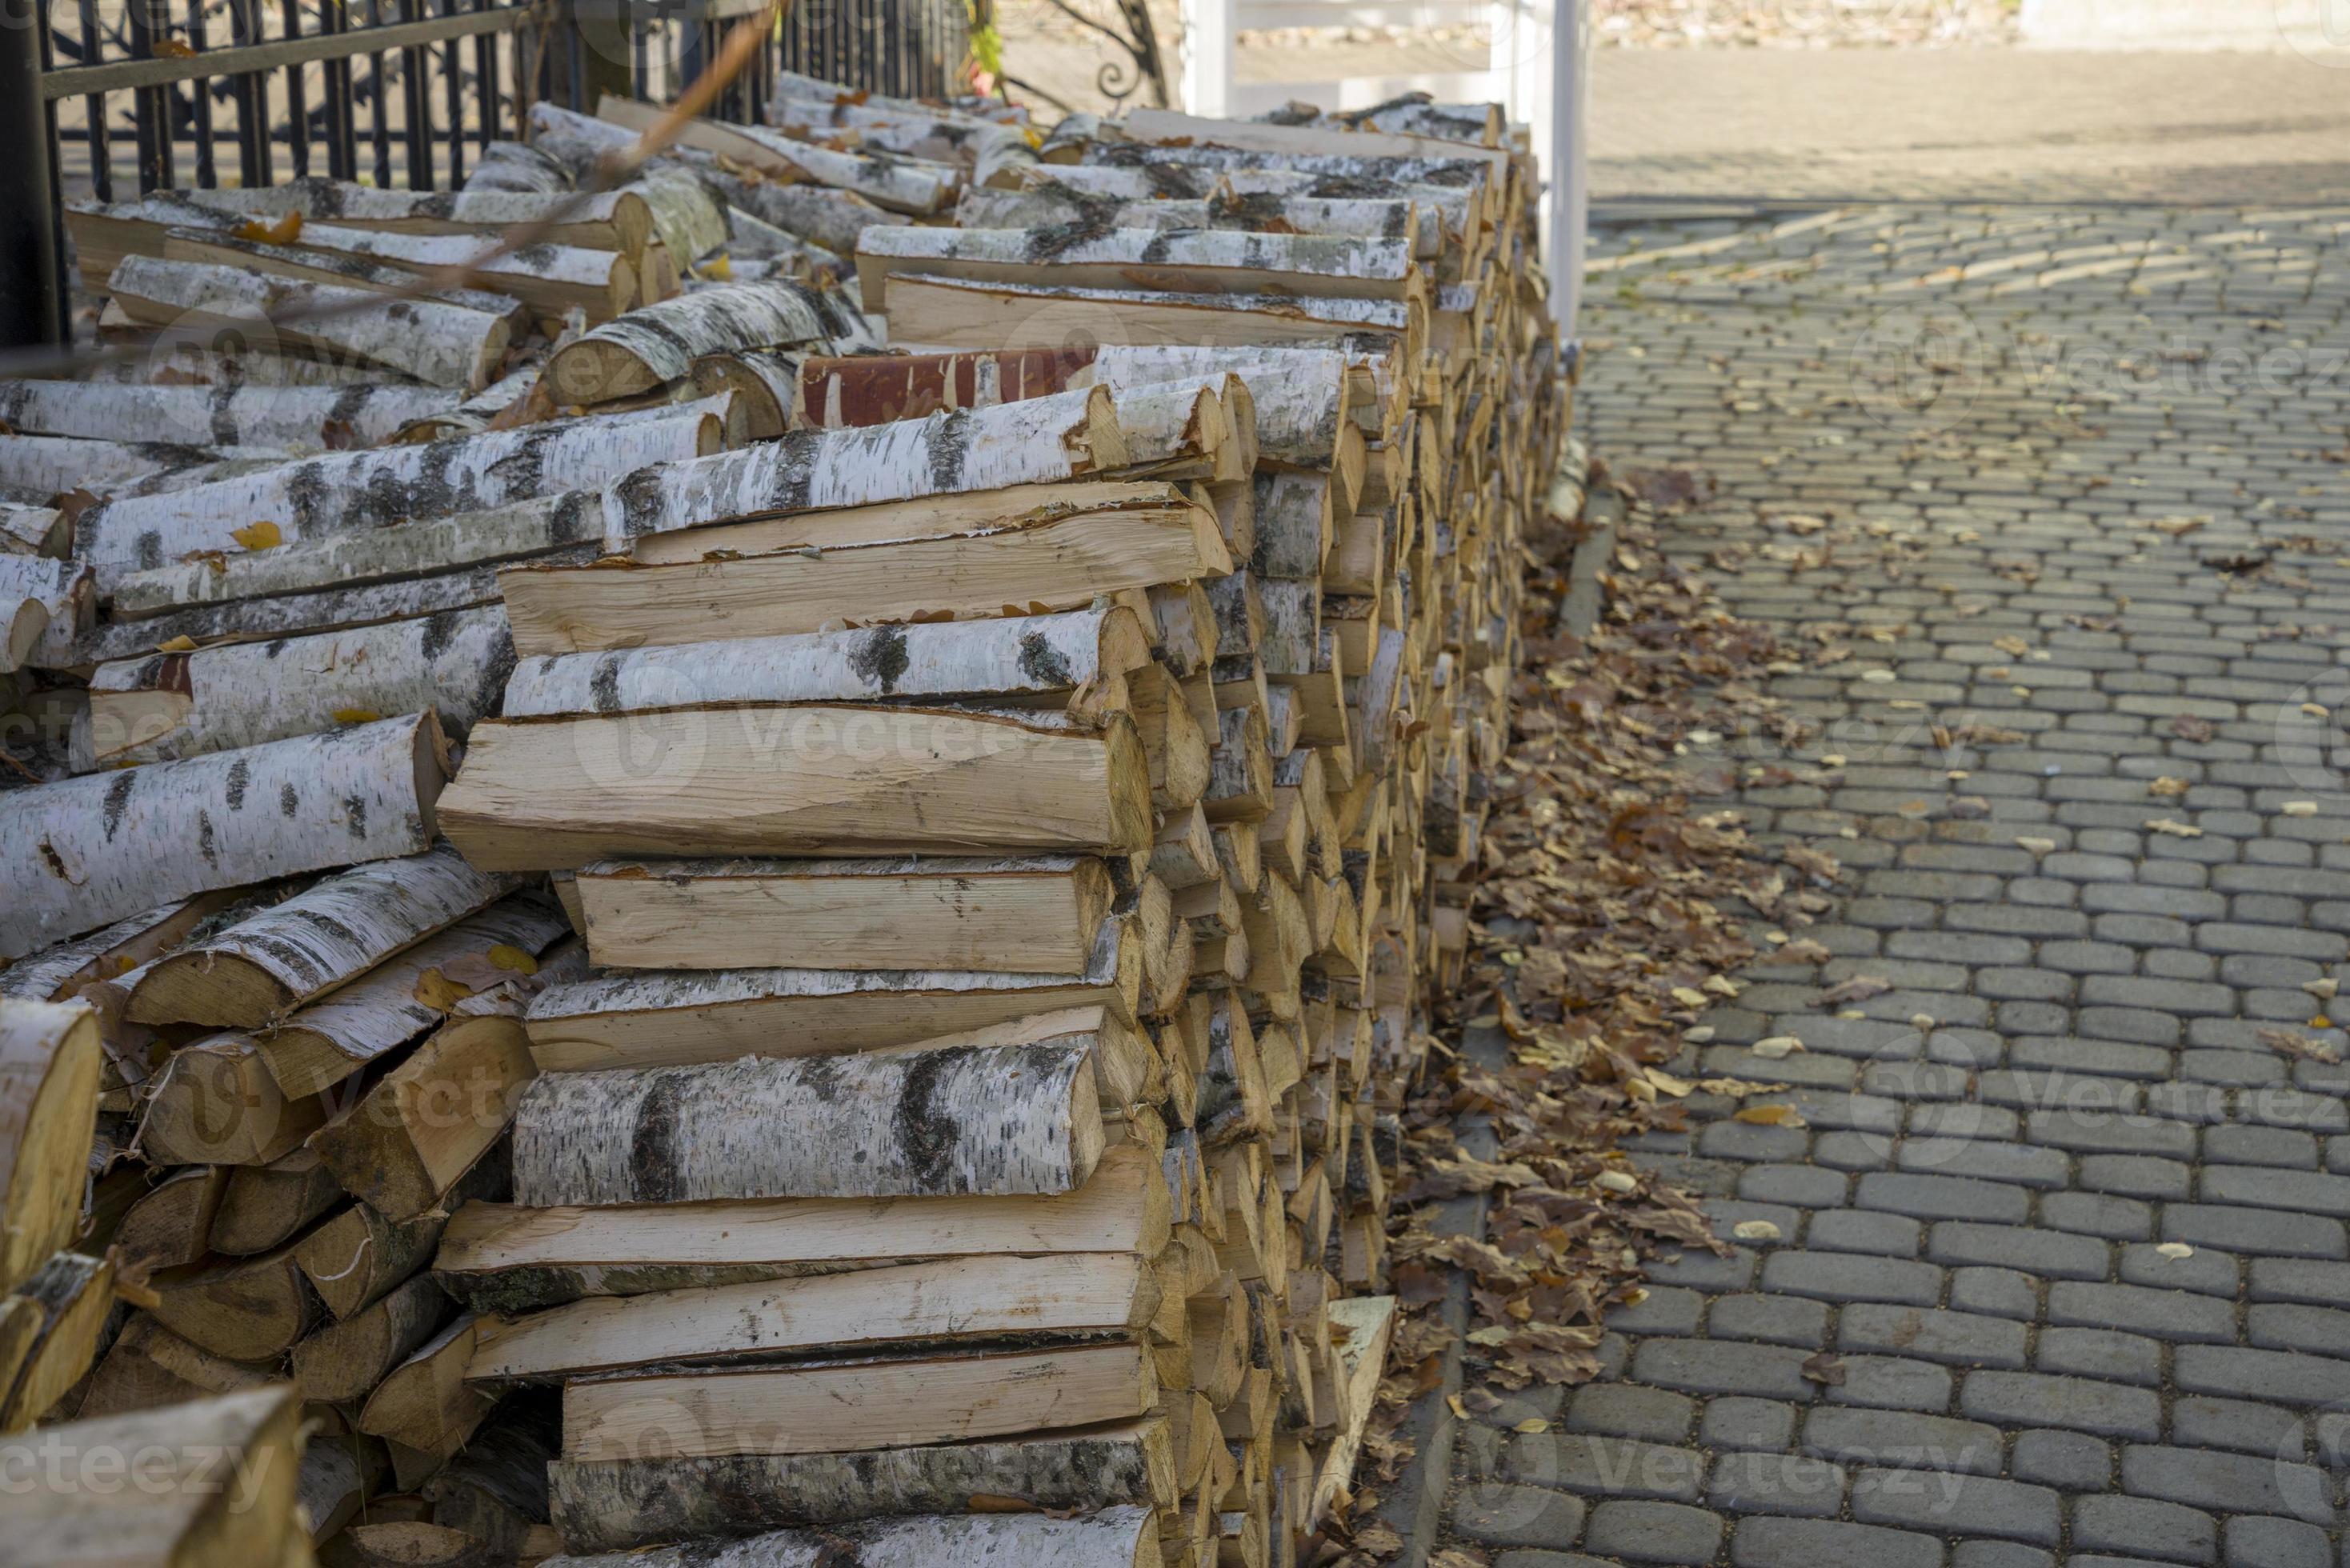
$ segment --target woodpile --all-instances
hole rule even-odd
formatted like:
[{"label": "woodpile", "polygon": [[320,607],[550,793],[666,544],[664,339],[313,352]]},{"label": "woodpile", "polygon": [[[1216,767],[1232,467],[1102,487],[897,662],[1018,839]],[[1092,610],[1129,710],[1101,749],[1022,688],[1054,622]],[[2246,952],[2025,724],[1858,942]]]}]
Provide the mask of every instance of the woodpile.
[{"label": "woodpile", "polygon": [[[0,796],[0,1420],[244,1424],[276,1443],[310,1421],[296,1501],[236,1532],[266,1563],[1029,1563],[1284,1565],[1345,1506],[1386,1354],[1388,1185],[1431,993],[1459,973],[1485,776],[1505,746],[1520,537],[1546,492],[1566,404],[1534,256],[1534,168],[1483,109],[1375,130],[1128,117],[1035,137],[1003,105],[886,100],[785,75],[764,127],[698,122],[626,187],[559,206],[653,111],[608,100],[593,119],[542,107],[453,199],[330,184],[170,193],[71,214],[103,322],[256,328],[234,351],[166,340],[132,377],[0,387],[0,472],[57,475],[88,445],[94,478],[13,489],[0,542],[0,704],[36,722]],[[512,223],[552,231],[461,289],[411,299],[416,278]],[[107,440],[133,428],[187,437],[164,452]]]}]

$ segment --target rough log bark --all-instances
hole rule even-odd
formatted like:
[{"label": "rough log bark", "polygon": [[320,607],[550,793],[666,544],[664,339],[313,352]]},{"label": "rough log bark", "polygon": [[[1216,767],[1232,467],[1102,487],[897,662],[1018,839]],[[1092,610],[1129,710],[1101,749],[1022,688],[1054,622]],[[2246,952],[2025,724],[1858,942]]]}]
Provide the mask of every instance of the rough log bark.
[{"label": "rough log bark", "polygon": [[12,501],[0,501],[0,554],[62,557],[68,553],[71,533],[71,520],[67,514],[55,507]]},{"label": "rough log bark", "polygon": [[474,1380],[562,1381],[575,1376],[630,1368],[816,1352],[843,1355],[969,1338],[1117,1334],[1140,1331],[1159,1307],[1159,1290],[1149,1261],[1129,1255],[1087,1253],[1040,1258],[958,1258],[785,1281],[746,1282],[630,1296],[593,1298],[515,1319],[483,1319],[466,1376]]},{"label": "rough log bark", "polygon": [[80,1216],[85,1166],[96,1121],[103,1056],[97,1015],[85,1004],[0,999],[0,1295],[13,1289],[74,1238]]},{"label": "rough log bark", "polygon": [[857,256],[862,295],[868,308],[887,312],[892,277],[900,273],[965,278],[983,283],[1042,283],[1063,286],[1248,296],[1274,292],[1302,296],[1398,301],[1426,299],[1428,286],[1407,241],[1253,233],[1225,230],[1089,229],[1066,225],[1025,229],[960,229],[919,226],[871,230],[859,236]]},{"label": "rough log bark", "polygon": [[1086,973],[1077,977],[978,971],[856,971],[770,969],[712,972],[655,972],[551,986],[531,1003],[526,1019],[536,1059],[546,1072],[723,1061],[750,1053],[775,1055],[863,1051],[986,1029],[1041,1012],[1100,1006],[1119,1024],[1132,1022],[1141,982],[1141,947],[1122,919],[1105,919]]},{"label": "rough log bark", "polygon": [[262,331],[295,348],[360,359],[435,386],[477,390],[490,380],[510,341],[510,329],[503,317],[432,300],[386,302],[369,290],[273,277],[231,266],[167,261],[134,255],[125,258],[108,279],[110,295],[133,318],[152,326],[230,327]]},{"label": "rough log bark", "polygon": [[1321,579],[1334,538],[1333,487],[1329,474],[1260,471],[1254,481],[1258,550],[1250,566],[1260,576],[1275,579]]},{"label": "rough log bark", "polygon": [[[1135,1419],[1149,1409],[1157,1396],[1155,1368],[1139,1345],[1110,1345],[1024,1353],[748,1371],[710,1371],[574,1382],[566,1388],[564,1459],[579,1460],[741,1454],[834,1452],[986,1438]],[[910,1562],[946,1563],[969,1560],[951,1551]]]},{"label": "rough log bark", "polygon": [[858,340],[866,336],[863,325],[841,296],[789,283],[771,282],[714,288],[643,307],[598,327],[556,351],[547,366],[546,385],[565,403],[591,404],[640,393],[688,376],[696,357],[735,350]]},{"label": "rough log bark", "polygon": [[313,1095],[340,1082],[442,1022],[469,994],[535,968],[537,955],[568,933],[568,924],[552,896],[532,889],[516,893],[396,953],[358,979],[291,1014],[259,1039],[270,1073],[290,1096]]},{"label": "rough log bark", "polygon": [[487,907],[519,886],[513,877],[475,870],[446,844],[416,857],[369,863],[336,875],[148,968],[131,997],[129,1016],[140,1023],[195,1023],[224,1028],[258,1029],[306,1002],[365,974],[398,952]]},{"label": "rough log bark", "polygon": [[[1107,1253],[1159,1254],[1170,1234],[1170,1199],[1161,1171],[1140,1147],[1123,1144],[1105,1150],[1089,1181],[1074,1192],[1045,1197],[764,1199],[596,1208],[530,1208],[475,1201],[456,1210],[442,1235],[432,1266],[443,1287],[482,1313],[514,1313],[591,1296],[622,1296],[758,1279],[798,1277],[947,1257]],[[1099,1011],[1078,1009],[1058,1017],[1081,1023]]]},{"label": "rough log bark", "polygon": [[433,1210],[490,1148],[510,1121],[524,1088],[536,1074],[521,1023],[511,1017],[459,1018],[442,1028],[374,1086],[355,1106],[312,1135],[309,1141],[348,1192],[394,1223],[406,1222]]},{"label": "rough log bark", "polygon": [[731,205],[840,258],[853,254],[858,234],[868,225],[905,225],[914,221],[906,214],[882,208],[853,192],[811,184],[785,183],[722,168],[706,172],[705,177]]},{"label": "rough log bark", "polygon": [[252,547],[244,539],[256,523],[270,523],[280,543],[493,508],[554,492],[602,484],[649,465],[691,459],[717,451],[723,427],[711,411],[690,405],[658,418],[611,422],[598,420],[556,421],[518,430],[446,438],[436,442],[325,456],[166,495],[119,499],[90,508],[77,522],[77,550],[107,576],[155,567],[204,551],[233,553]]},{"label": "rough log bark", "polygon": [[519,663],[506,687],[503,714],[508,720],[768,702],[848,701],[889,697],[964,698],[1060,693],[1118,679],[1150,657],[1139,619],[1128,608],[1116,606],[1057,615],[911,625],[712,643],[691,643],[529,659]]},{"label": "rough log bark", "polygon": [[613,1555],[556,1557],[547,1561],[544,1568],[826,1568],[849,1552],[861,1568],[931,1568],[939,1563],[1017,1563],[1024,1568],[1156,1568],[1161,1560],[1160,1538],[1152,1511],[1127,1506],[1066,1521],[1040,1513],[977,1514],[878,1520],[806,1532],[786,1530],[733,1542],[660,1547]]},{"label": "rough log bark", "polygon": [[386,444],[409,422],[447,412],[460,400],[454,392],[442,389],[392,384],[356,385],[340,389],[252,386],[228,382],[216,385],[124,386],[77,381],[22,380],[0,382],[0,421],[16,431],[92,440],[116,440],[128,431],[172,431],[217,448],[274,448],[296,453]]},{"label": "rough log bark", "polygon": [[510,254],[492,255],[480,237],[422,235],[306,223],[297,242],[303,249],[364,257],[422,275],[460,265],[469,269],[479,286],[522,301],[541,317],[561,317],[567,309],[583,308],[593,324],[626,312],[636,293],[638,281],[627,260],[609,251],[548,243],[532,244]]},{"label": "rough log bark", "polygon": [[271,186],[192,190],[176,192],[188,200],[216,210],[275,217],[299,211],[306,219],[421,234],[468,234],[557,221],[546,236],[550,241],[632,253],[641,248],[651,235],[651,217],[640,194],[625,189],[594,195],[524,193],[501,192],[442,193],[371,186],[310,177]]},{"label": "rough log bark", "polygon": [[1185,294],[1128,289],[984,283],[966,278],[906,271],[893,275],[888,313],[893,342],[934,350],[997,348],[1007,335],[1035,342],[1091,341],[1104,344],[1336,348],[1363,334],[1399,338],[1413,360],[1429,327],[1424,302],[1333,297],[1295,297],[1269,294]]},{"label": "rough log bark", "polygon": [[284,461],[284,454],[268,448],[218,448],[159,441],[94,440],[33,434],[0,434],[0,483],[29,497],[52,498],[80,491],[95,495],[114,493],[145,480],[176,489],[204,483],[233,466],[270,465]]},{"label": "rough log bark", "polygon": [[384,714],[433,710],[450,732],[461,738],[477,720],[495,711],[515,656],[504,610],[492,606],[281,641],[233,644],[104,665],[91,675],[89,706],[74,729],[70,751],[78,772],[124,764],[172,761],[328,731]]},{"label": "rough log bark", "polygon": [[[419,287],[421,276],[411,269],[349,254],[322,250],[306,244],[276,244],[241,234],[224,217],[212,225],[167,227],[156,254],[167,264],[217,265],[279,281],[348,287],[404,299]],[[526,334],[528,317],[520,304],[507,292],[462,286],[429,288],[417,296],[421,302],[453,306],[504,320],[511,339]]]},{"label": "rough log bark", "polygon": [[1340,350],[1315,348],[1224,348],[1192,347],[1106,345],[1096,352],[1089,374],[1119,397],[1147,383],[1215,374],[1236,375],[1246,386],[1253,402],[1257,459],[1313,470],[1329,465],[1338,436],[1347,357]]},{"label": "rough log bark", "polygon": [[1076,392],[988,410],[951,412],[862,430],[792,431],[775,442],[635,474],[613,486],[608,506],[619,545],[638,536],[726,521],[1082,478],[1124,466],[1127,457],[1113,403],[1106,392]]},{"label": "rough log bark", "polygon": [[634,1203],[769,1197],[877,1197],[1060,1193],[1083,1186],[1101,1151],[1102,1132],[1091,1066],[1092,1035],[1014,1046],[951,1046],[849,1056],[760,1059],[689,1066],[544,1075],[525,1092],[513,1128],[516,1201],[528,1205]]},{"label": "rough log bark", "polygon": [[463,772],[441,800],[438,815],[451,840],[476,865],[496,869],[567,868],[611,857],[732,855],[849,855],[907,850],[949,853],[1095,851],[1128,852],[1148,847],[1152,836],[1147,759],[1131,719],[1118,713],[1089,732],[1054,713],[812,705],[481,723],[475,729]]},{"label": "rough log bark", "polygon": [[551,1511],[568,1548],[578,1552],[620,1552],[684,1538],[719,1541],[796,1525],[841,1526],[910,1514],[965,1512],[979,1499],[1015,1499],[1039,1511],[1091,1511],[1124,1505],[1170,1509],[1179,1501],[1173,1448],[1167,1423],[1156,1417],[1109,1428],[946,1445],[885,1449],[854,1455],[812,1454],[554,1462],[550,1467]]},{"label": "rough log bark", "polygon": [[429,713],[194,759],[23,789],[0,797],[0,877],[15,894],[0,913],[0,955],[16,958],[39,946],[191,894],[354,862],[421,853],[431,842],[432,809],[442,784],[443,742]]}]

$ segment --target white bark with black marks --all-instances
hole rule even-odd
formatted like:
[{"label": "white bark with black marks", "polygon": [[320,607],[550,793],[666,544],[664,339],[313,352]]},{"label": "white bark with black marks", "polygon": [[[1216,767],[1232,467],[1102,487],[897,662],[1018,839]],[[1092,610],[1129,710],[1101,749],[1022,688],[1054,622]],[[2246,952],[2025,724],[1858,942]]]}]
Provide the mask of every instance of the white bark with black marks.
[{"label": "white bark with black marks", "polygon": [[853,192],[810,184],[786,184],[722,169],[708,172],[705,177],[731,205],[827,252],[833,260],[841,260],[854,254],[858,234],[868,225],[904,225],[914,222],[908,215],[879,206]]},{"label": "white bark with black marks", "polygon": [[132,386],[73,381],[18,380],[0,382],[0,421],[16,431],[91,440],[118,440],[133,431],[147,439],[176,439],[220,448],[270,448],[296,453],[382,445],[411,421],[445,413],[460,401],[456,393],[446,389],[380,383],[339,388],[287,388],[235,384]]},{"label": "white bark with black marks", "polygon": [[0,501],[0,554],[60,557],[68,553],[71,533],[70,519],[56,507],[13,501]]},{"label": "white bark with black marks", "polygon": [[708,409],[689,403],[653,420],[560,420],[516,430],[450,437],[434,442],[318,457],[168,495],[103,502],[78,520],[77,550],[99,568],[104,583],[134,569],[153,569],[201,552],[235,553],[252,547],[235,535],[263,522],[275,526],[281,543],[484,510],[558,492],[599,485],[651,464],[693,459],[713,451],[722,439],[722,421]]},{"label": "white bark with black marks", "polygon": [[916,272],[896,274],[889,311],[892,343],[938,349],[1000,348],[1008,326],[1031,343],[1088,337],[1097,342],[1148,345],[1201,343],[1246,347],[1339,346],[1367,332],[1405,337],[1425,329],[1425,311],[1419,301],[1330,296],[1300,297],[1273,294],[1188,294],[1121,287],[1061,286],[1037,283],[994,283]]},{"label": "white bark with black marks", "polygon": [[219,448],[160,441],[99,440],[33,434],[0,434],[0,484],[28,495],[53,497],[78,491],[102,496],[146,481],[149,487],[185,488],[208,482],[233,465],[272,465],[284,462],[285,453],[270,448]]},{"label": "white bark with black marks", "polygon": [[0,999],[0,1294],[15,1289],[54,1252],[72,1241],[80,1214],[85,1174],[98,1110],[103,1059],[97,1014],[86,1003]]},{"label": "white bark with black marks", "polygon": [[1330,474],[1263,470],[1254,477],[1257,549],[1251,568],[1265,579],[1320,579],[1332,545],[1334,520]]},{"label": "white bark with black marks", "polygon": [[83,562],[33,556],[0,554],[0,674],[30,666],[57,668],[90,625],[97,608],[94,575]]},{"label": "white bark with black marks", "polygon": [[1030,1568],[1157,1568],[1161,1556],[1154,1513],[1148,1508],[1122,1507],[1069,1520],[1041,1513],[988,1513],[913,1517],[836,1525],[818,1531],[787,1530],[723,1544],[705,1542],[607,1555],[554,1557],[541,1568],[822,1568],[849,1561],[863,1568],[939,1568],[944,1564],[1012,1564]]},{"label": "white bark with black marks", "polygon": [[865,301],[875,309],[886,309],[888,279],[898,271],[995,281],[1065,282],[1083,286],[1159,286],[1174,292],[1255,294],[1274,284],[1295,295],[1401,301],[1423,294],[1426,286],[1406,241],[1204,230],[1091,229],[1083,225],[1020,229],[956,229],[919,226],[871,230],[859,237],[858,258]]},{"label": "white bark with black marks", "polygon": [[1083,1033],[1031,1044],[938,1048],[540,1075],[524,1094],[513,1127],[515,1201],[529,1206],[623,1204],[731,1199],[1052,1194],[1083,1186],[1101,1151],[1101,1129],[1091,1066],[1094,1036]]},{"label": "white bark with black marks", "polygon": [[269,186],[182,190],[175,194],[203,206],[235,213],[277,216],[298,211],[310,220],[429,234],[494,233],[521,225],[556,223],[546,238],[558,243],[588,244],[600,237],[609,242],[598,247],[631,252],[642,247],[650,233],[650,215],[640,194],[624,189],[596,194],[494,192],[443,193],[377,187],[310,177]]},{"label": "white bark with black marks", "polygon": [[1347,355],[1336,349],[1105,345],[1096,352],[1090,374],[1118,396],[1141,384],[1209,374],[1234,374],[1246,385],[1254,405],[1258,459],[1302,468],[1323,468],[1330,464],[1336,441]]},{"label": "white bark with black marks", "polygon": [[0,955],[10,958],[180,897],[357,862],[419,853],[431,842],[432,809],[443,777],[443,742],[430,714],[415,715],[172,763],[161,763],[0,794],[0,877],[12,895],[0,908]]},{"label": "white bark with black marks", "polygon": [[556,351],[547,367],[546,384],[558,401],[589,405],[640,393],[689,376],[695,357],[728,351],[799,344],[854,343],[866,336],[862,323],[842,296],[785,281],[716,286],[639,308],[597,327]]},{"label": "white bark with black marks", "polygon": [[783,167],[815,183],[852,192],[889,211],[921,217],[938,214],[951,205],[965,179],[957,166],[869,151],[838,151],[822,148],[762,126],[735,127]]}]

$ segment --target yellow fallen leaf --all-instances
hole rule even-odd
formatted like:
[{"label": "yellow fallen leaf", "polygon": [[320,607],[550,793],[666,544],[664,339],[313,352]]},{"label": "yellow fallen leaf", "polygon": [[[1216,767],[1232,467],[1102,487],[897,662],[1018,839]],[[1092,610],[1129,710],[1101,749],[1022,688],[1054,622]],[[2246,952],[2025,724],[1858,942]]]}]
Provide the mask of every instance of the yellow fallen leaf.
[{"label": "yellow fallen leaf", "polygon": [[275,522],[265,520],[231,531],[231,536],[247,550],[255,551],[276,547],[283,543],[282,531]]},{"label": "yellow fallen leaf", "polygon": [[1523,1435],[1538,1435],[1549,1431],[1550,1424],[1547,1420],[1540,1417],[1529,1417],[1515,1424],[1512,1430]]},{"label": "yellow fallen leaf", "polygon": [[2013,840],[2017,846],[2022,847],[2035,855],[2045,855],[2054,852],[2057,846],[2054,840],[2041,837],[2022,836]]},{"label": "yellow fallen leaf", "polygon": [[2294,817],[2308,817],[2315,815],[2318,811],[2317,802],[2310,801],[2291,801],[2283,803],[2280,808],[2284,815]]},{"label": "yellow fallen leaf", "polygon": [[732,282],[733,276],[731,265],[731,257],[722,253],[702,264],[698,270],[702,277],[707,281]]},{"label": "yellow fallen leaf", "polygon": [[344,724],[368,723],[379,721],[382,715],[375,710],[357,708],[334,710],[332,716],[335,722]]},{"label": "yellow fallen leaf", "polygon": [[1794,1127],[1801,1127],[1808,1125],[1794,1106],[1782,1104],[1744,1106],[1735,1113],[1733,1119],[1738,1122],[1752,1125]]},{"label": "yellow fallen leaf", "polygon": [[1791,1054],[1804,1052],[1805,1048],[1800,1039],[1793,1035],[1778,1035],[1757,1040],[1751,1048],[1753,1054],[1770,1060],[1783,1059]]},{"label": "yellow fallen leaf", "polygon": [[2143,825],[2149,832],[2184,838],[2195,838],[2202,836],[2204,830],[2198,826],[2178,822],[2173,819],[2165,818],[2148,820]]},{"label": "yellow fallen leaf", "polygon": [[1740,1222],[1733,1226],[1732,1234],[1735,1239],[1743,1241],[1773,1241],[1782,1239],[1783,1233],[1780,1227],[1771,1221],[1760,1220],[1751,1220]]},{"label": "yellow fallen leaf", "polygon": [[199,647],[192,638],[183,634],[157,645],[157,651],[166,653],[175,653],[194,651]]},{"label": "yellow fallen leaf", "polygon": [[300,211],[286,212],[275,224],[255,218],[238,225],[234,232],[236,239],[278,246],[292,244],[302,233],[304,215]]},{"label": "yellow fallen leaf", "polygon": [[1674,986],[1670,992],[1672,999],[1680,1005],[1692,1008],[1700,1008],[1707,1005],[1707,998],[1703,992],[1687,986]]},{"label": "yellow fallen leaf", "polygon": [[2194,1249],[2189,1244],[2174,1241],[2158,1244],[2155,1249],[2158,1255],[2168,1260],[2176,1261],[2187,1259],[2194,1254]]},{"label": "yellow fallen leaf", "polygon": [[2339,983],[2333,976],[2302,983],[2301,990],[2322,1000],[2331,1000],[2337,994]]},{"label": "yellow fallen leaf", "polygon": [[449,979],[437,968],[428,968],[420,975],[412,991],[414,999],[433,1011],[446,1012],[473,994],[472,991]]},{"label": "yellow fallen leaf", "polygon": [[1693,1091],[1694,1085],[1688,1081],[1679,1078],[1658,1068],[1651,1066],[1646,1069],[1646,1078],[1657,1092],[1677,1098],[1684,1097]]},{"label": "yellow fallen leaf", "polygon": [[538,968],[538,961],[525,950],[508,943],[496,943],[488,951],[489,961],[498,969],[525,975],[536,974]]},{"label": "yellow fallen leaf", "polygon": [[2160,776],[2150,782],[2148,785],[2148,793],[2159,798],[2173,798],[2183,795],[2190,786],[2188,780],[2168,776]]},{"label": "yellow fallen leaf", "polygon": [[1637,1190],[1637,1180],[1626,1172],[1610,1169],[1601,1171],[1595,1179],[1596,1184],[1604,1189],[1620,1194],[1628,1194]]}]

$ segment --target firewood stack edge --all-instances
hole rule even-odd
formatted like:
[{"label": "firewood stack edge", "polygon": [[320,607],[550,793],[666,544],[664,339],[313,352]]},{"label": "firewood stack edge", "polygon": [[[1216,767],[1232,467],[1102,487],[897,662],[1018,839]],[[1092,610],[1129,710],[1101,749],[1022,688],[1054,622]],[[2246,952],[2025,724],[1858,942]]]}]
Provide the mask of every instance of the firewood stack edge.
[{"label": "firewood stack edge", "polygon": [[[700,122],[614,192],[577,188],[655,119],[645,105],[536,110],[453,197],[307,182],[261,192],[169,192],[69,215],[102,334],[173,328],[86,380],[0,386],[0,702],[26,722],[0,807],[0,1432],[67,1423],[88,1442],[239,1440],[299,1475],[226,1525],[194,1487],[150,1521],[158,1547],[225,1530],[264,1564],[445,1568],[559,1560],[648,1567],[965,1563],[1286,1566],[1346,1503],[1386,1356],[1388,1194],[1433,997],[1460,976],[1486,776],[1504,760],[1523,535],[1547,495],[1570,400],[1535,251],[1535,167],[1499,110],[1407,100],[1358,114],[1219,122],[1149,109],[1037,131],[1002,102],[888,100],[786,75],[764,127]],[[549,228],[460,292],[412,297],[422,273],[524,222]],[[80,1496],[44,1501],[33,1561],[68,1561],[96,1519]]]}]

